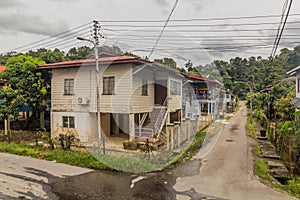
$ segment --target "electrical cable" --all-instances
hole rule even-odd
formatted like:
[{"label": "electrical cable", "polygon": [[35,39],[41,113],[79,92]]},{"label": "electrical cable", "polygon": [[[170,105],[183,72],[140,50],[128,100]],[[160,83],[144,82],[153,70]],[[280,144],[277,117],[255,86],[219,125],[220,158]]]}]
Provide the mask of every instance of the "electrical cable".
[{"label": "electrical cable", "polygon": [[169,15],[159,35],[149,55],[148,54],[148,58],[149,60],[154,51],[164,31],[167,26],[170,19],[177,5],[179,0],[175,0],[175,2],[171,11],[169,14]]}]

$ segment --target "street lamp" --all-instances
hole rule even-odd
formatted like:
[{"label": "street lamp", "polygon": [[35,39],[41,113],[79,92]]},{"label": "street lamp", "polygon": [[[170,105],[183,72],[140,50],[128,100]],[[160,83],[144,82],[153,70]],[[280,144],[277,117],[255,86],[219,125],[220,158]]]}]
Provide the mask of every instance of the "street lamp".
[{"label": "street lamp", "polygon": [[[81,37],[77,37],[78,40],[86,41],[91,42],[94,46],[94,50],[96,66],[96,93],[97,91],[96,101],[97,119],[97,124],[98,142],[98,146],[100,151],[101,149],[101,141],[102,137],[101,133],[100,116],[100,103],[99,96],[100,98],[99,89],[99,80],[100,76],[99,69],[99,61],[98,48],[97,43],[92,40],[86,39]],[[104,149],[103,147],[103,151],[105,151]]]},{"label": "street lamp", "polygon": [[252,124],[252,103],[253,89],[250,84],[246,82],[236,81],[234,82],[237,83],[242,83],[247,84],[250,90],[251,95],[250,96],[250,118]]}]

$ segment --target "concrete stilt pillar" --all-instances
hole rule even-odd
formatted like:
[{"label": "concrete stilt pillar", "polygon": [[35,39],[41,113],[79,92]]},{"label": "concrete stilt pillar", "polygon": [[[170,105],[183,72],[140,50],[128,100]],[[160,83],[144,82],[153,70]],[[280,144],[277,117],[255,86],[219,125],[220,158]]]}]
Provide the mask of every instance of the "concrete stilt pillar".
[{"label": "concrete stilt pillar", "polygon": [[134,114],[129,114],[129,140],[131,141],[135,139],[135,127],[134,118]]},{"label": "concrete stilt pillar", "polygon": [[174,126],[172,126],[174,125],[170,126],[170,135],[171,139],[169,140],[171,141],[170,144],[171,142],[170,146],[172,151],[174,148]]}]

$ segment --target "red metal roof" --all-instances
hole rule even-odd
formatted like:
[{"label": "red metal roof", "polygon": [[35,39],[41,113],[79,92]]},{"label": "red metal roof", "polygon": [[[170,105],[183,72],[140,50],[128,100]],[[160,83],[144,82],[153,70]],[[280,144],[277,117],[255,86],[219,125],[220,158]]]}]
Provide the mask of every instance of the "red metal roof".
[{"label": "red metal roof", "polygon": [[0,66],[0,72],[3,72],[6,68],[6,66]]},{"label": "red metal roof", "polygon": [[[126,56],[111,54],[103,54],[102,52],[100,53],[99,54],[100,58],[99,59],[99,63],[100,65],[107,64],[112,64],[131,63],[136,63],[152,65],[152,63],[135,57],[130,56]],[[86,58],[88,59],[77,60],[60,62],[56,63],[42,65],[37,68],[42,69],[53,69],[60,68],[77,67],[89,65],[94,64],[96,60],[94,59],[96,58]],[[105,55],[105,57],[101,57],[101,55]]]},{"label": "red metal roof", "polygon": [[184,76],[187,78],[192,79],[200,80],[201,81],[206,81],[214,83],[218,83],[217,82],[216,80],[209,80],[211,79],[201,77],[190,75],[185,74]]}]

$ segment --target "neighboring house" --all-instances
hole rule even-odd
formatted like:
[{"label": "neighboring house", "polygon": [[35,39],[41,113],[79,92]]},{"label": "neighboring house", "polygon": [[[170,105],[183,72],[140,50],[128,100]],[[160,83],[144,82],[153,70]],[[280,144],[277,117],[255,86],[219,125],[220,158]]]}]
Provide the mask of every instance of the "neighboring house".
[{"label": "neighboring house", "polygon": [[[100,123],[102,134],[107,137],[123,135],[127,139],[132,140],[137,137],[162,137],[160,134],[165,125],[176,121],[181,122],[182,99],[182,84],[183,76],[171,68],[160,65],[135,57],[117,55],[105,52],[99,53],[99,85]],[[39,69],[48,69],[52,71],[51,84],[51,131],[52,137],[56,137],[61,133],[71,133],[78,134],[81,140],[88,142],[87,140],[97,141],[97,102],[96,81],[95,58],[90,58],[83,60],[67,61],[39,66]]]},{"label": "neighboring house", "polygon": [[300,66],[297,67],[287,72],[287,74],[296,76],[296,96],[292,101],[292,103],[298,108],[296,109],[300,109]]},{"label": "neighboring house", "polygon": [[184,84],[184,93],[183,100],[184,104],[183,106],[184,114],[184,118],[189,117],[193,114],[201,116],[212,116],[215,120],[218,112],[219,96],[217,88],[220,86],[220,83],[214,80],[208,80],[210,79],[189,75],[185,75],[186,81]]},{"label": "neighboring house", "polygon": [[234,94],[227,92],[226,91],[225,106],[226,104],[225,108],[225,112],[228,113],[234,112],[236,105],[236,96]]}]

